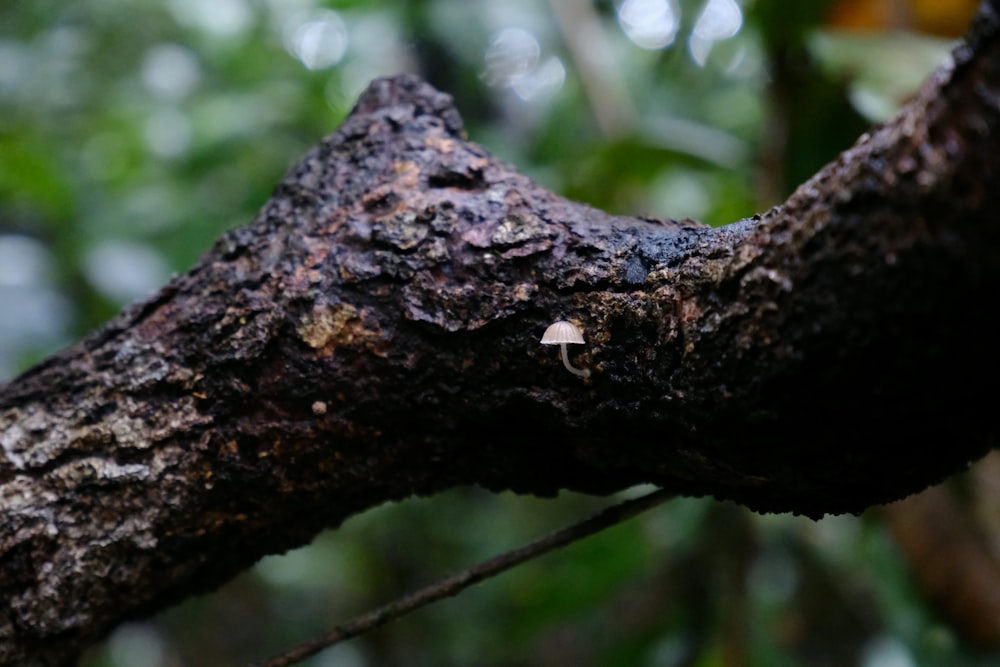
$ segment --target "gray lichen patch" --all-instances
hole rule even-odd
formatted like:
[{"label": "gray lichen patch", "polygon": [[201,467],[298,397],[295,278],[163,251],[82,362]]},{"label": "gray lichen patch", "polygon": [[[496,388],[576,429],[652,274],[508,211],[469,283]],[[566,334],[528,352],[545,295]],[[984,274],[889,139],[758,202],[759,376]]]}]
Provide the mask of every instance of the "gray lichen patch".
[{"label": "gray lichen patch", "polygon": [[111,439],[111,435],[102,424],[89,425],[79,428],[72,421],[41,408],[32,406],[22,413],[15,413],[0,435],[0,446],[7,463],[15,470],[25,470],[42,466],[72,447],[82,442],[91,443],[108,443]]},{"label": "gray lichen patch", "polygon": [[47,506],[58,498],[58,494],[35,484],[33,479],[24,475],[20,475],[0,487],[0,510],[9,522],[16,516],[24,514],[51,518],[55,513]]},{"label": "gray lichen patch", "polygon": [[424,244],[418,249],[415,259],[419,260],[422,265],[428,266],[443,263],[449,261],[451,257],[446,240],[442,238],[434,238],[429,242]]},{"label": "gray lichen patch", "polygon": [[164,380],[171,370],[169,365],[163,358],[162,352],[153,345],[144,344],[134,339],[128,339],[121,344],[115,355],[115,362],[122,367],[127,367],[131,370],[128,375],[129,387],[132,390],[151,386]]},{"label": "gray lichen patch", "polygon": [[374,241],[397,248],[402,251],[408,251],[414,249],[428,236],[429,227],[426,223],[419,220],[416,211],[408,210],[400,213],[378,218],[372,222],[372,236]]},{"label": "gray lichen patch", "polygon": [[124,394],[115,394],[109,397],[95,398],[87,408],[76,405],[50,409],[31,406],[22,411],[12,410],[0,418],[0,470],[29,471],[50,468],[64,460],[82,456],[102,456],[108,451],[133,452],[150,449],[181,432],[188,433],[211,422],[211,416],[202,414],[192,396],[172,398],[172,411],[151,410],[132,396]]},{"label": "gray lichen patch", "polygon": [[504,218],[493,233],[490,240],[493,245],[506,246],[518,245],[531,241],[537,241],[549,239],[554,236],[554,232],[538,217],[530,214],[511,214]]},{"label": "gray lichen patch", "polygon": [[129,481],[145,481],[152,475],[148,465],[137,463],[122,464],[103,456],[89,456],[78,459],[59,467],[52,473],[53,477],[59,478],[73,486],[84,484],[119,483]]}]

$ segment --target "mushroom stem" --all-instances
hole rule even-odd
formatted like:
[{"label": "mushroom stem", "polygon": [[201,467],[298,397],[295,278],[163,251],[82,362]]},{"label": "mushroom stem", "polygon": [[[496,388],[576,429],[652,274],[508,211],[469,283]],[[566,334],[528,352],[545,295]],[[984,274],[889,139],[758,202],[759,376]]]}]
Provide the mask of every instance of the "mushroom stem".
[{"label": "mushroom stem", "polygon": [[576,375],[586,378],[590,376],[590,372],[589,369],[578,369],[572,366],[568,358],[567,346],[565,342],[560,344],[561,352],[561,357],[564,365],[567,370]]}]

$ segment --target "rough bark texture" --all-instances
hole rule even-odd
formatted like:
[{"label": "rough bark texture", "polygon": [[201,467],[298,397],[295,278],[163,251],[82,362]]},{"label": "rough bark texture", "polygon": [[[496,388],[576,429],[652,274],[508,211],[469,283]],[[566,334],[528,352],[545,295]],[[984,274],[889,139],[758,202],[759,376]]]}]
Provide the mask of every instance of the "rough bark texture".
[{"label": "rough bark texture", "polygon": [[[852,512],[920,490],[981,456],[997,438],[992,392],[981,389],[1000,369],[991,312],[1000,283],[1000,44],[995,7],[987,5],[952,67],[940,70],[898,118],[870,133],[773,211],[714,230],[692,223],[615,217],[554,196],[466,141],[452,99],[407,75],[374,82],[340,129],[294,166],[253,224],[227,234],[191,271],[80,342],[0,388],[0,664],[62,665],[115,624],[217,585],[263,556],[305,543],[319,530],[385,501],[468,483],[541,495],[568,488],[601,494],[642,482],[734,500],[763,511]],[[538,345],[541,332],[555,319],[572,319],[583,328],[588,344],[572,349],[574,363],[592,370],[585,380],[564,371],[555,348]]]}]

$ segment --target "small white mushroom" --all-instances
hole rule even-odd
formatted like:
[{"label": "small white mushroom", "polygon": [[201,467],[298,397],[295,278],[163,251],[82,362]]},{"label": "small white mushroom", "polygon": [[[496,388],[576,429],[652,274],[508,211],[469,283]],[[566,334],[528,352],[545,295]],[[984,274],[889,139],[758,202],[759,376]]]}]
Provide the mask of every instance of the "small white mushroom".
[{"label": "small white mushroom", "polygon": [[557,321],[549,326],[544,333],[540,342],[546,345],[560,345],[562,361],[567,370],[574,374],[585,378],[590,376],[590,371],[586,369],[577,369],[570,364],[567,352],[567,344],[584,344],[582,333],[578,327],[569,321]]}]

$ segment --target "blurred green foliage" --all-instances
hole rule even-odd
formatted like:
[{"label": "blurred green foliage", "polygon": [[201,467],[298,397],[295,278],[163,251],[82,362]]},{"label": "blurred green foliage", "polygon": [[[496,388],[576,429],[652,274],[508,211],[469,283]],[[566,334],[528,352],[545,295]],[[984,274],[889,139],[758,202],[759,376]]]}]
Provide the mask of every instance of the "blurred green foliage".
[{"label": "blurred green foliage", "polygon": [[[885,90],[883,64],[892,61],[891,81],[919,81],[946,52],[947,44],[921,39],[918,58],[899,42],[867,37],[865,58],[852,57],[858,43],[823,29],[825,3],[776,3],[723,0],[517,2],[254,0],[92,0],[86,3],[14,0],[0,4],[0,378],[12,375],[109,318],[126,302],[150,294],[174,272],[185,271],[224,229],[250,221],[285,171],[309,146],[335,129],[365,85],[376,76],[413,70],[455,97],[472,139],[556,192],[616,212],[726,223],[772,206],[913,89]],[[684,499],[312,659],[310,665],[847,665],[988,664],[933,617],[913,591],[898,554],[875,517],[811,520],[760,516],[709,500]],[[447,572],[509,548],[599,508],[605,501],[574,495],[544,501],[465,489],[369,511],[300,551],[267,559],[214,595],[188,602],[154,619],[124,626],[87,656],[86,667],[217,665],[260,659]]]}]

